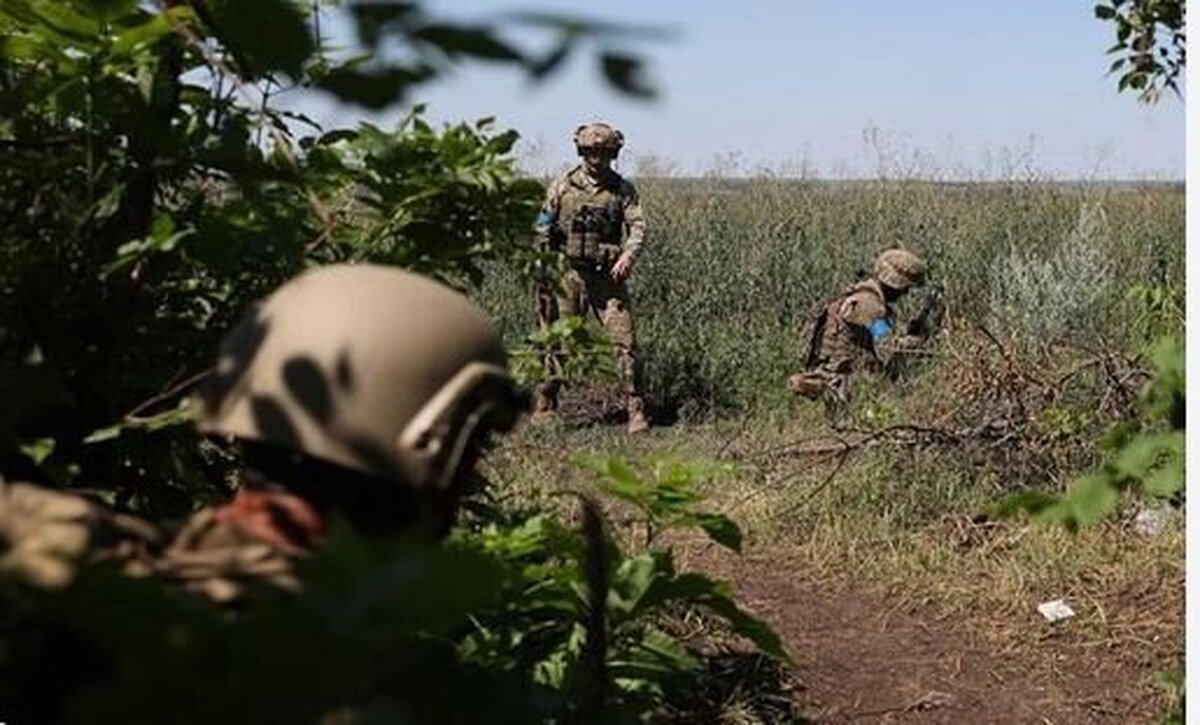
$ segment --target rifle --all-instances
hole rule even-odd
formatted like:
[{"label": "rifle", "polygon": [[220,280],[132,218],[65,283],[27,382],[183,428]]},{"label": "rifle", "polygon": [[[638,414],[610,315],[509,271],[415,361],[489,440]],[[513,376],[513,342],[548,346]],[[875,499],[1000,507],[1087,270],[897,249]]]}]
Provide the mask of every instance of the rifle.
[{"label": "rifle", "polygon": [[910,358],[924,347],[924,343],[938,331],[945,315],[945,306],[943,300],[943,292],[941,286],[931,286],[924,298],[920,310],[906,325],[905,334],[889,342],[881,358],[885,373],[889,379],[894,381],[905,375],[911,363]]},{"label": "rifle", "polygon": [[547,278],[544,270],[535,270],[532,293],[533,297],[533,307],[537,328],[545,331],[557,318],[557,306],[550,282]]},{"label": "rifle", "polygon": [[[561,243],[561,231],[555,223],[538,233],[538,245],[539,257],[534,264],[532,278],[532,300],[536,329],[538,333],[537,338],[543,338],[560,316],[555,292],[557,281],[553,279],[551,274],[552,264],[549,260],[551,252],[556,250]],[[561,379],[563,374],[563,362],[560,354],[552,345],[541,350],[542,371],[550,385]]]},{"label": "rifle", "polygon": [[943,291],[940,285],[932,285],[926,294],[921,308],[915,317],[909,321],[906,330],[906,335],[922,339],[928,339],[940,328],[945,314],[945,307],[943,299]]},{"label": "rifle", "polygon": [[549,259],[551,254],[561,247],[562,232],[556,223],[551,223],[545,228],[539,230],[537,245],[539,256],[534,265],[532,278],[533,309],[538,330],[546,330],[558,317],[557,304],[555,294],[555,281],[551,279]]}]

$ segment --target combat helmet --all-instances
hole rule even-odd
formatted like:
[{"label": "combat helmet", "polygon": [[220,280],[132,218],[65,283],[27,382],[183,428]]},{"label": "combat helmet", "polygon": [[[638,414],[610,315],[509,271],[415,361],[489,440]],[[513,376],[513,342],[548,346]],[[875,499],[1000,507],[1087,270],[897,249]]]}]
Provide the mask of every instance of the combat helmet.
[{"label": "combat helmet", "polygon": [[224,340],[214,375],[200,391],[198,422],[201,431],[291,451],[404,487],[435,493],[451,486],[462,467],[469,464],[488,431],[511,429],[521,407],[517,388],[508,373],[501,338],[488,316],[467,298],[434,281],[390,267],[348,264],[328,266],[303,274],[282,286],[244,319]]},{"label": "combat helmet", "polygon": [[925,262],[907,250],[897,248],[884,251],[879,255],[874,264],[874,277],[884,285],[899,291],[904,291],[911,287],[924,284],[927,267]]},{"label": "combat helmet", "polygon": [[611,150],[614,154],[619,153],[624,143],[623,133],[606,123],[596,122],[581,125],[576,129],[573,138],[577,151],[581,154],[588,149],[604,149]]}]

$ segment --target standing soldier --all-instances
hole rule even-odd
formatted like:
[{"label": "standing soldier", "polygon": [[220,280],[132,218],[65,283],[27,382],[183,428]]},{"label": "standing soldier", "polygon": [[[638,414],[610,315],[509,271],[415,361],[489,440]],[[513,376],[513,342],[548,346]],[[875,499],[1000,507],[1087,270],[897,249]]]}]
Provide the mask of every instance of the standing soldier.
[{"label": "standing soldier", "polygon": [[[611,168],[624,143],[622,133],[604,122],[578,126],[573,139],[582,163],[551,183],[537,222],[538,239],[545,249],[560,252],[569,264],[554,303],[540,323],[547,324],[562,315],[595,315],[602,324],[616,350],[628,411],[628,432],[637,433],[650,427],[640,389],[634,329],[626,282],[643,243],[645,223],[635,187]],[[555,415],[561,381],[552,379],[537,389],[533,421],[545,421]]]},{"label": "standing soldier", "polygon": [[824,304],[813,314],[804,371],[790,376],[788,386],[792,393],[816,400],[829,391],[838,403],[846,403],[848,379],[858,368],[882,369],[896,351],[909,347],[928,334],[936,310],[928,305],[907,327],[904,335],[892,335],[896,324],[892,304],[911,288],[924,284],[927,267],[924,261],[904,249],[889,249],[876,258],[872,275],[848,288]]}]

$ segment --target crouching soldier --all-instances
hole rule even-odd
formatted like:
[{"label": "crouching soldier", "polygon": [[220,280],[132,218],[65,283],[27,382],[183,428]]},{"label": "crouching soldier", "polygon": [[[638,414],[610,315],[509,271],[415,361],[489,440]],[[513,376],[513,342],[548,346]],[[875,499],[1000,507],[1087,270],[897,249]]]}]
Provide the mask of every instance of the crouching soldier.
[{"label": "crouching soldier", "polygon": [[897,332],[893,304],[910,289],[924,284],[927,268],[924,261],[904,249],[892,249],[884,252],[876,259],[872,275],[848,288],[813,311],[803,371],[789,377],[788,387],[793,394],[815,400],[830,395],[833,403],[844,404],[847,399],[849,377],[859,370],[881,371],[897,352],[920,344],[928,333],[932,309],[925,310],[901,332]]},{"label": "crouching soldier", "polygon": [[364,534],[399,533],[432,541],[446,533],[473,478],[476,458],[492,433],[510,430],[525,405],[508,371],[499,333],[484,312],[463,296],[431,280],[392,268],[367,265],[334,265],[309,272],[283,285],[224,339],[215,370],[196,398],[198,425],[203,432],[239,444],[245,465],[241,486],[230,503],[196,513],[175,533],[111,511],[78,495],[0,480],[0,570],[46,587],[64,586],[72,579],[74,566],[82,561],[117,560],[129,574],[158,576],[219,601],[237,600],[251,581],[267,581],[285,589],[298,587],[292,563],[321,544],[326,521],[337,514]]}]

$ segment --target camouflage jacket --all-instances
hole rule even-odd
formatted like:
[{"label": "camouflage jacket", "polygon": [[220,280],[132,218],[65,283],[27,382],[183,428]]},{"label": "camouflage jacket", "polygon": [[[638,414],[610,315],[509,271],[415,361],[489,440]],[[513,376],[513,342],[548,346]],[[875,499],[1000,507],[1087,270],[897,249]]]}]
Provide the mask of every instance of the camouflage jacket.
[{"label": "camouflage jacket", "polygon": [[563,244],[568,257],[599,261],[602,253],[595,247],[599,245],[619,247],[619,252],[635,258],[642,249],[645,235],[645,222],[637,191],[632,183],[610,170],[599,180],[593,179],[582,166],[577,166],[568,173],[556,179],[549,185],[546,199],[538,216],[537,229],[541,238],[552,245]]},{"label": "camouflage jacket", "polygon": [[850,373],[864,361],[871,367],[883,362],[881,352],[877,345],[881,338],[890,333],[894,325],[893,310],[888,304],[881,285],[875,279],[868,279],[854,284],[824,304],[817,313],[812,328],[805,364],[806,369],[822,368],[833,372]]},{"label": "camouflage jacket", "polygon": [[240,491],[229,504],[196,512],[173,535],[139,518],[116,513],[81,495],[48,489],[26,483],[0,483],[0,543],[6,544],[0,557],[0,574],[15,575],[42,589],[68,586],[83,563],[108,561],[117,563],[130,576],[156,576],[225,604],[243,597],[248,585],[256,580],[294,591],[300,586],[293,572],[294,559],[306,552],[320,534],[319,518],[301,500],[285,495],[263,495]]},{"label": "camouflage jacket", "polygon": [[156,562],[154,573],[219,602],[235,601],[243,597],[248,586],[255,582],[264,582],[289,591],[299,591],[300,584],[294,573],[295,560],[306,555],[321,539],[322,525],[317,513],[300,498],[284,493],[265,493],[241,489],[230,502],[220,507],[204,509],[190,517],[178,531]]}]

